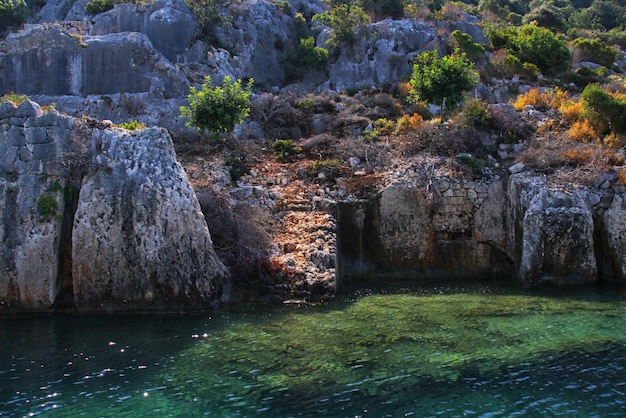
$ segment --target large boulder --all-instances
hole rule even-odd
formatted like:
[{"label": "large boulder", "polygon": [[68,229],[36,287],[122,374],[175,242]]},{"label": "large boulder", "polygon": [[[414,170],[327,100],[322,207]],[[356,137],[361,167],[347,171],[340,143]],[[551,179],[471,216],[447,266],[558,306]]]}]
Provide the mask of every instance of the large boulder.
[{"label": "large boulder", "polygon": [[594,237],[595,227],[592,213],[585,191],[581,190],[570,192],[550,187],[544,179],[522,174],[512,175],[509,181],[509,248],[516,262],[518,280],[527,285],[539,285],[547,283],[579,282],[593,282],[598,280],[598,273]]},{"label": "large boulder", "polygon": [[36,103],[26,101],[16,108],[7,102],[0,105],[0,193],[0,232],[3,248],[0,258],[0,311],[48,312],[54,309],[70,309],[83,312],[108,311],[186,311],[210,308],[229,297],[230,281],[228,272],[216,256],[208,229],[197,200],[184,171],[176,159],[170,136],[163,128],[152,128],[130,132],[91,120],[73,119],[54,111],[44,112]]}]

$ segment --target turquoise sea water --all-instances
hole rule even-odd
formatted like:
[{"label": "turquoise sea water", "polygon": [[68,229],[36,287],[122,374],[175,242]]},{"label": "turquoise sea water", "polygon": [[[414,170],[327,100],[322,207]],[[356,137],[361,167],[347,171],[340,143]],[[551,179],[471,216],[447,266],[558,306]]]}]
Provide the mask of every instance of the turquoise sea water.
[{"label": "turquoise sea water", "polygon": [[593,287],[524,291],[493,282],[477,282],[472,284],[418,285],[352,289],[335,302],[312,307],[251,305],[228,308],[200,316],[48,317],[0,320],[0,416],[98,417],[193,416],[230,417],[345,417],[370,416],[463,417],[563,416],[590,417],[626,416],[626,289],[618,287]]}]

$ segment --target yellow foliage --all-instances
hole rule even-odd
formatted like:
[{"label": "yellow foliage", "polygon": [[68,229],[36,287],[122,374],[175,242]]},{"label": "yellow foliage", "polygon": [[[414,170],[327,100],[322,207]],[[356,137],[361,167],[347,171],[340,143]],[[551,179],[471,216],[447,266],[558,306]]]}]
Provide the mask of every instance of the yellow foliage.
[{"label": "yellow foliage", "polygon": [[626,169],[621,169],[623,170],[619,170],[617,174],[618,174],[618,181],[620,185],[625,186],[626,186]]},{"label": "yellow foliage", "polygon": [[560,105],[559,110],[563,117],[566,122],[571,123],[582,120],[583,116],[584,107],[581,101],[566,101]]},{"label": "yellow foliage", "polygon": [[551,108],[557,109],[568,100],[568,93],[558,88],[551,90],[542,91],[537,88],[532,88],[531,90],[519,95],[513,105],[516,110],[523,110],[524,106],[531,105],[536,109],[541,110],[547,110]]},{"label": "yellow foliage", "polygon": [[592,124],[588,119],[574,121],[567,133],[572,139],[583,142],[589,142],[594,141],[598,139],[598,134],[596,130]]},{"label": "yellow foliage", "polygon": [[407,115],[403,115],[397,122],[396,129],[397,134],[401,134],[416,130],[423,125],[423,118],[419,113],[415,113],[411,116]]}]

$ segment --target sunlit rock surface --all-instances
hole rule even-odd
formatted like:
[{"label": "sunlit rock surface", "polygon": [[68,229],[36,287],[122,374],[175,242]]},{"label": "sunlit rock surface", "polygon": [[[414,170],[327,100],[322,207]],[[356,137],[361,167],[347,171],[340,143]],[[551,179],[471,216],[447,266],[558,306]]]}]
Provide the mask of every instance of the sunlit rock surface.
[{"label": "sunlit rock surface", "polygon": [[80,120],[60,115],[55,111],[44,111],[34,102],[26,101],[16,108],[7,102],[0,105],[0,167],[2,252],[0,258],[0,308],[12,311],[48,312],[52,309],[76,310],[83,312],[127,310],[136,311],[188,311],[212,307],[229,296],[229,275],[215,254],[208,229],[195,195],[182,168],[176,160],[171,139],[165,130],[158,128],[128,131],[92,120]]}]

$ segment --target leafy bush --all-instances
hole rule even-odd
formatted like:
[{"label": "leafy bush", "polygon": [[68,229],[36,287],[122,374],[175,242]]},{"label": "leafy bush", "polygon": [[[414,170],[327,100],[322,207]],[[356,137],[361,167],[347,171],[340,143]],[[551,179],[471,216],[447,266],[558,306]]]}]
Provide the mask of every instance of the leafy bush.
[{"label": "leafy bush", "polygon": [[534,24],[522,25],[519,29],[513,28],[508,28],[498,29],[491,27],[487,29],[487,37],[489,38],[492,49],[496,50],[504,48],[513,55],[517,57],[523,63],[530,63],[536,65],[541,72],[548,75],[555,75],[569,68],[569,63],[571,57],[563,36],[555,34],[547,28],[541,27]]},{"label": "leafy bush", "polygon": [[477,59],[485,53],[485,49],[481,44],[475,43],[470,35],[459,30],[456,30],[451,33],[452,38],[453,38],[456,45],[461,51],[466,53],[470,58]]},{"label": "leafy bush", "polygon": [[342,164],[339,160],[335,159],[325,159],[323,160],[315,160],[312,165],[311,169],[312,169],[313,174],[317,175],[321,172],[325,172],[333,177],[338,174],[342,166]]},{"label": "leafy bush", "polygon": [[458,162],[469,167],[474,174],[478,174],[482,173],[483,163],[478,159],[469,154],[460,154],[456,156]]},{"label": "leafy bush", "polygon": [[413,90],[408,98],[410,102],[416,102],[423,101],[440,106],[443,114],[446,106],[451,109],[455,109],[465,96],[478,82],[478,76],[474,69],[473,63],[469,61],[464,53],[458,53],[440,58],[437,51],[427,51],[418,55],[414,64],[410,81]]},{"label": "leafy bush", "polygon": [[325,67],[329,60],[329,53],[327,49],[315,46],[315,39],[311,36],[300,40],[295,54],[291,54],[287,56],[287,62],[291,65],[288,69],[292,78],[297,79],[302,78],[308,69],[311,68],[320,70]]},{"label": "leafy bush", "polygon": [[114,5],[112,0],[94,0],[85,4],[85,12],[87,15],[94,16],[107,11],[113,9]]},{"label": "leafy bush", "polygon": [[369,23],[369,18],[362,8],[356,5],[340,4],[330,9],[314,16],[313,20],[331,28],[333,32],[328,42],[332,46],[338,46],[342,44],[351,45],[356,38],[356,28]]},{"label": "leafy bush", "polygon": [[508,47],[521,61],[534,64],[539,68],[542,73],[549,75],[555,75],[569,68],[570,54],[562,35],[556,35],[548,29],[530,24],[520,27],[512,43]]},{"label": "leafy bush", "polygon": [[612,47],[607,45],[599,39],[592,40],[583,38],[578,38],[570,43],[574,50],[574,60],[578,62],[585,61],[589,61],[611,68],[618,57],[617,51]]},{"label": "leafy bush", "polygon": [[246,88],[242,87],[241,78],[233,83],[228,75],[224,77],[223,85],[213,87],[210,76],[205,76],[205,82],[199,92],[193,85],[190,89],[190,93],[188,96],[189,106],[180,106],[181,116],[189,118],[187,126],[216,133],[225,133],[231,131],[247,117],[250,111],[250,98],[253,80],[249,79]]}]

